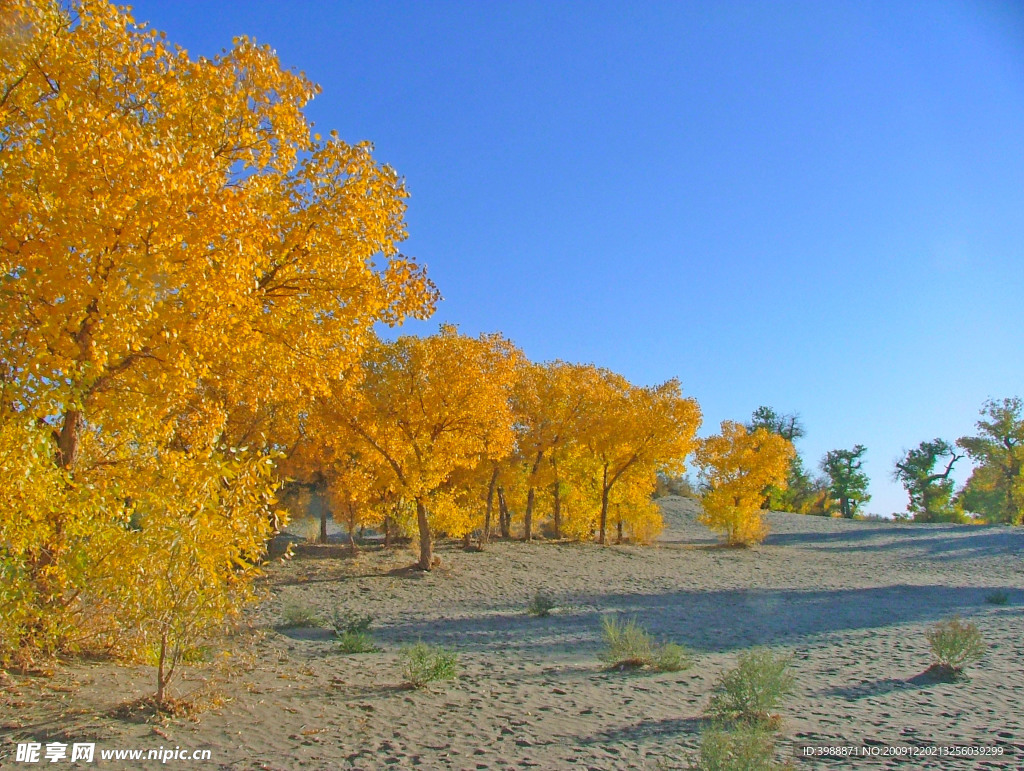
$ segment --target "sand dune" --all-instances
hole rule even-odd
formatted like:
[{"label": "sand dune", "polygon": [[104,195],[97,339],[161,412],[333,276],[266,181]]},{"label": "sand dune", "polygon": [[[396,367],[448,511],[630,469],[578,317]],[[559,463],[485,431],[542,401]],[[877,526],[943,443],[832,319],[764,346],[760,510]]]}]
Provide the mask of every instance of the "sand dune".
[{"label": "sand dune", "polygon": [[[97,748],[174,746],[211,749],[213,767],[228,769],[358,768],[363,769],[686,768],[699,746],[702,717],[716,676],[750,646],[767,645],[794,655],[797,689],[785,704],[779,758],[789,757],[792,742],[1002,745],[1008,755],[988,760],[942,760],[942,768],[1024,768],[1024,529],[843,521],[776,513],[768,516],[771,534],[762,546],[747,550],[715,549],[716,538],[698,522],[692,500],[662,498],[667,528],[655,547],[496,543],[480,554],[441,544],[442,569],[426,575],[403,569],[414,559],[409,550],[367,552],[356,558],[300,558],[270,567],[266,601],[249,614],[250,627],[236,635],[232,667],[214,665],[189,671],[177,687],[186,691],[210,679],[211,707],[200,715],[154,723],[110,716],[113,708],[152,689],[151,669],[79,662],[49,678],[12,678],[2,699],[0,765],[13,767],[13,741],[97,741]],[[607,672],[599,662],[601,617],[609,612],[633,616],[656,636],[688,645],[697,655],[693,669],[676,673]],[[930,664],[926,628],[955,614],[977,623],[991,647],[964,683],[939,683],[921,675]],[[379,653],[343,656],[325,629],[283,629],[279,627],[288,605],[374,614]],[[397,661],[400,646],[420,639],[456,648],[463,668],[459,680],[418,691],[403,689]],[[854,761],[797,760],[799,769],[929,767],[892,758]],[[548,618],[528,617],[525,606],[538,590],[555,596],[559,608]],[[985,601],[996,588],[1010,597],[1004,606]]]}]

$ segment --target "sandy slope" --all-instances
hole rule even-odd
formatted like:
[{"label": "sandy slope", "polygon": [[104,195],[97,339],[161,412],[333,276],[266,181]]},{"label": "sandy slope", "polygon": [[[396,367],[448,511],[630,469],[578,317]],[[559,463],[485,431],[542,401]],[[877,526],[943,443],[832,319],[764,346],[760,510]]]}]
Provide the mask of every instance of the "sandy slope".
[{"label": "sandy slope", "polygon": [[[414,558],[409,551],[367,553],[358,558],[298,559],[270,568],[269,599],[251,614],[252,630],[236,637],[235,673],[221,676],[218,666],[193,671],[178,686],[187,690],[209,678],[214,707],[192,719],[176,718],[157,724],[110,716],[113,708],[152,689],[152,670],[84,663],[50,677],[14,678],[0,702],[0,766],[15,768],[12,741],[96,740],[98,748],[175,746],[212,749],[213,764],[169,761],[167,767],[214,767],[230,769],[352,768],[553,769],[685,768],[699,744],[702,714],[717,674],[750,645],[769,645],[793,653],[798,687],[786,703],[780,758],[789,756],[792,742],[999,744],[1015,756],[985,761],[944,760],[941,768],[1024,768],[1024,529],[852,522],[782,514],[769,515],[772,533],[762,546],[749,550],[714,549],[715,538],[696,521],[692,501],[663,498],[667,527],[658,547],[498,543],[477,554],[442,544],[443,569],[427,575],[401,569]],[[696,665],[685,672],[656,674],[603,671],[599,661],[601,616],[609,612],[633,615],[657,636],[684,643],[696,651]],[[920,675],[930,665],[925,629],[954,613],[975,621],[992,646],[964,684],[936,683]],[[325,629],[278,629],[286,604],[373,613],[381,653],[341,656]],[[459,680],[418,692],[403,689],[396,658],[400,645],[422,639],[455,647],[463,666]],[[930,766],[891,760],[798,760],[796,768],[904,768]],[[526,616],[527,602],[539,589],[557,596],[560,608],[550,618]],[[998,607],[984,600],[996,587],[1009,594],[1009,603]]]}]

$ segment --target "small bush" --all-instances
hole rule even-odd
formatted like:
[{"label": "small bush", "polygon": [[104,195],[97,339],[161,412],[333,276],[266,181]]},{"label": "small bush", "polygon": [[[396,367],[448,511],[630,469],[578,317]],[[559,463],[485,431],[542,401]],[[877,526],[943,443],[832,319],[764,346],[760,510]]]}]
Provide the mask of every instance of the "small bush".
[{"label": "small bush", "polygon": [[775,741],[771,730],[759,724],[742,722],[729,728],[719,723],[715,723],[704,732],[701,743],[699,760],[696,767],[700,771],[773,771],[784,768],[774,761]]},{"label": "small bush", "polygon": [[622,621],[606,615],[602,620],[603,637],[607,647],[598,657],[613,667],[624,668],[637,668],[648,666],[653,660],[653,639],[633,618]]},{"label": "small bush", "polygon": [[343,611],[335,611],[333,618],[332,625],[336,635],[342,636],[347,633],[355,634],[362,633],[367,633],[374,620],[373,616],[369,614],[350,613]]},{"label": "small bush", "polygon": [[691,653],[683,646],[675,643],[669,642],[658,646],[655,650],[654,668],[660,671],[669,672],[674,672],[688,669],[693,663]]},{"label": "small bush", "polygon": [[374,642],[371,636],[368,632],[350,631],[345,631],[338,638],[338,651],[345,654],[354,654],[374,652],[381,650]]},{"label": "small bush", "polygon": [[934,666],[952,675],[960,675],[966,664],[980,659],[987,649],[982,634],[972,622],[962,622],[959,618],[955,617],[939,623],[929,629],[926,635],[931,647]]},{"label": "small bush", "polygon": [[457,653],[439,646],[434,646],[422,642],[418,642],[402,651],[401,655],[402,663],[402,671],[406,681],[413,687],[421,688],[434,681],[456,679],[458,670],[458,660]]},{"label": "small bush", "polygon": [[546,617],[550,615],[552,610],[557,607],[555,600],[549,595],[539,590],[533,598],[528,606],[527,611],[529,615],[537,617]]},{"label": "small bush", "polygon": [[988,594],[985,598],[986,602],[996,605],[1006,605],[1009,599],[1007,593],[1001,590],[997,590]]},{"label": "small bush", "polygon": [[737,667],[722,674],[716,684],[716,691],[713,695],[708,710],[712,717],[721,720],[730,720],[763,725],[770,725],[778,719],[772,715],[784,696],[791,692],[794,684],[794,677],[789,670],[791,661],[790,657],[775,654],[765,649],[753,649],[740,655]]},{"label": "small bush", "polygon": [[323,621],[318,612],[310,606],[303,603],[293,602],[285,605],[283,609],[284,620],[282,626],[286,628],[318,627],[322,625]]},{"label": "small bush", "polygon": [[606,615],[602,620],[603,635],[607,648],[599,654],[599,658],[614,668],[640,668],[647,667],[661,671],[678,671],[688,667],[693,663],[686,647],[673,643],[658,644],[633,618],[622,621]]}]

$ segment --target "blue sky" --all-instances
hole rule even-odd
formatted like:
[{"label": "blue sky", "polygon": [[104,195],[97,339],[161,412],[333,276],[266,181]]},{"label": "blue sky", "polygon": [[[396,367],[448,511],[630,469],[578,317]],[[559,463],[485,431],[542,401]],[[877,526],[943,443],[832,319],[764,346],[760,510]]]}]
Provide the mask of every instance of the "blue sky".
[{"label": "blue sky", "polygon": [[273,46],[286,67],[303,71],[324,89],[306,111],[320,132],[375,143],[376,157],[404,175],[410,192],[406,252],[424,261],[445,298],[431,322],[408,329],[429,332],[444,320],[470,333],[501,330],[534,359],[593,362],[647,385],[676,376],[703,407],[707,435],[724,419],[744,420],[761,404],[801,415],[808,433],[798,446],[812,467],[827,450],[865,444],[873,498],[867,510],[884,514],[905,509],[906,496],[890,478],[893,460],[904,450],[937,436],[952,440],[972,431],[984,399],[1024,394],[1024,6],[1010,2],[541,2],[231,2],[144,0],[133,11],[195,55],[214,55],[242,33]]}]

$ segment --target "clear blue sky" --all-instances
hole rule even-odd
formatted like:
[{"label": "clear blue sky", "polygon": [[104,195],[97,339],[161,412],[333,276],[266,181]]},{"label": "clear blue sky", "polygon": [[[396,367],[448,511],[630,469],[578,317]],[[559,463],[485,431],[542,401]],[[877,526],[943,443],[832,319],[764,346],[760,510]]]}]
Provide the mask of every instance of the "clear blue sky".
[{"label": "clear blue sky", "polygon": [[456,322],[465,333],[501,330],[535,360],[593,361],[644,385],[677,376],[703,407],[707,435],[724,419],[746,420],[761,403],[802,416],[808,435],[797,445],[812,467],[827,450],[865,444],[873,498],[869,512],[903,511],[907,498],[889,477],[895,457],[922,440],[970,433],[984,399],[1024,394],[1024,5],[1011,2],[563,2],[232,2],[145,0],[134,3],[135,13],[194,54],[212,56],[242,33],[274,46],[284,66],[304,72],[324,89],[307,111],[319,131],[376,143],[376,157],[399,170],[410,190],[406,251],[424,261],[445,298],[432,322],[412,331],[433,331],[439,321]]}]

